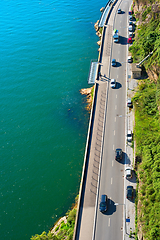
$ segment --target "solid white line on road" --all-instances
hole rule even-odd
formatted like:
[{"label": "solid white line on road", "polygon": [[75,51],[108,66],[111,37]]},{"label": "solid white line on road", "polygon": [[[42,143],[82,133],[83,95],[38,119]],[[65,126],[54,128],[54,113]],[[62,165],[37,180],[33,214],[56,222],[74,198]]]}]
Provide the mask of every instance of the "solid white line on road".
[{"label": "solid white line on road", "polygon": [[112,159],[112,166],[113,168],[114,161]]},{"label": "solid white line on road", "polygon": [[115,118],[115,123],[116,121],[116,116]]},{"label": "solid white line on road", "polygon": [[115,105],[115,111],[117,109],[117,105]]},{"label": "solid white line on road", "polygon": [[112,184],[113,178],[111,178],[111,186]]},{"label": "solid white line on road", "polygon": [[109,217],[108,223],[108,227],[110,227],[110,219]]},{"label": "solid white line on road", "polygon": [[114,136],[115,134],[115,129],[114,131]]},{"label": "solid white line on road", "polygon": [[114,149],[114,144],[113,146],[113,151]]}]

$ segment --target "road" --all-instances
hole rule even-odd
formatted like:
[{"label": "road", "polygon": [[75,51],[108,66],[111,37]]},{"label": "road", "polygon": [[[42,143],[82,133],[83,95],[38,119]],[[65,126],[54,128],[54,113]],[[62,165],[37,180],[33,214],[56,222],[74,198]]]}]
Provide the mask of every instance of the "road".
[{"label": "road", "polygon": [[[122,10],[122,14],[115,14],[114,24],[108,27],[119,30],[120,40],[119,44],[112,41],[111,54],[111,59],[115,58],[117,62],[117,67],[110,67],[109,79],[106,78],[107,74],[105,71],[105,64],[103,64],[103,57],[102,60],[102,70],[101,70],[104,81],[108,81],[107,87],[108,93],[107,107],[105,127],[104,143],[103,148],[102,158],[101,175],[99,193],[99,201],[101,194],[107,194],[109,198],[108,211],[104,214],[100,213],[98,208],[97,211],[97,217],[95,227],[95,239],[97,240],[110,239],[117,240],[123,239],[124,217],[125,219],[124,212],[124,170],[126,158],[125,150],[125,132],[126,110],[126,91],[127,57],[127,53],[128,45],[127,47],[128,21],[128,14],[129,8],[131,1],[122,1],[119,6]],[[115,160],[115,148],[122,148],[123,152],[123,159],[120,163]],[[110,89],[110,79],[116,78],[117,84],[116,89]],[[119,203],[119,205],[115,207],[115,203]]]}]

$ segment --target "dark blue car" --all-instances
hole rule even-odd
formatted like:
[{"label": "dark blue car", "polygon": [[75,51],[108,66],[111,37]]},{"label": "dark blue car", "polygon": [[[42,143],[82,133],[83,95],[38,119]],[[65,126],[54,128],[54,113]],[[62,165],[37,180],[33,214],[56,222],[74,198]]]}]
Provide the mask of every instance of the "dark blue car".
[{"label": "dark blue car", "polygon": [[101,201],[99,207],[100,212],[102,212],[102,213],[107,211],[107,207],[108,199],[107,195],[103,195],[105,194],[101,195]]},{"label": "dark blue car", "polygon": [[116,66],[116,59],[112,59],[112,66]]}]

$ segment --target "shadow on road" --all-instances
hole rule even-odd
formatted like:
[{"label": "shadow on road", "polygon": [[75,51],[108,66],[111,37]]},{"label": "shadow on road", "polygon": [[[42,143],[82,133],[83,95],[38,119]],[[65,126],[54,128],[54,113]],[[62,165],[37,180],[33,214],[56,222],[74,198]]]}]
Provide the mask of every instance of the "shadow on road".
[{"label": "shadow on road", "polygon": [[122,87],[121,83],[117,82],[116,83],[116,88],[114,89],[118,89]]},{"label": "shadow on road", "polygon": [[116,213],[116,206],[114,205],[115,203],[110,199],[108,199],[108,210],[103,214],[106,215],[112,215],[115,211]]},{"label": "shadow on road", "polygon": [[116,67],[119,67],[123,65],[119,62],[116,62]]},{"label": "shadow on road", "polygon": [[127,45],[127,38],[122,36],[119,36],[119,43],[122,45]]}]

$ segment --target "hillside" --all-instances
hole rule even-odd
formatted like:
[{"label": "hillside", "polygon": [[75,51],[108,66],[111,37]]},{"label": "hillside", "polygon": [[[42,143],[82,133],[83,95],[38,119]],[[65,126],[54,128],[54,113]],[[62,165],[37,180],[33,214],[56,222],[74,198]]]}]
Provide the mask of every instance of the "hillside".
[{"label": "hillside", "polygon": [[136,19],[136,31],[133,45],[129,49],[132,54],[134,62],[138,63],[151,52],[153,51],[153,54],[143,64],[142,68],[145,73],[146,79],[139,80],[138,89],[133,99],[135,115],[135,124],[134,135],[136,142],[136,158],[135,169],[137,170],[138,182],[137,197],[136,202],[137,216],[136,221],[137,233],[136,237],[140,240],[156,240],[160,239],[160,164],[160,78],[159,74],[160,70],[160,19],[159,15],[160,11],[160,2],[148,1],[140,0],[142,1],[133,1],[133,7],[134,15]]}]

